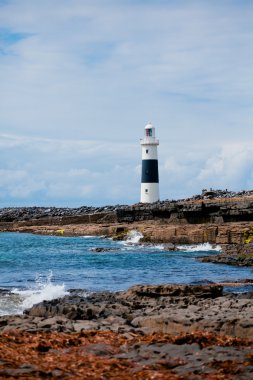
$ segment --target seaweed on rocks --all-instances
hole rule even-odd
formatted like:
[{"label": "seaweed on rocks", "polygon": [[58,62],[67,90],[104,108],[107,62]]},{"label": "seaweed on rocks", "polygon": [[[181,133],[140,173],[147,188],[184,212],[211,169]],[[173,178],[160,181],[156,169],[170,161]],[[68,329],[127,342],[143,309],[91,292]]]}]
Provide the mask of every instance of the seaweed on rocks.
[{"label": "seaweed on rocks", "polygon": [[231,379],[236,375],[240,378],[251,378],[252,372],[252,342],[204,332],[197,332],[174,337],[167,334],[150,334],[144,335],[137,333],[122,334],[106,331],[89,331],[71,334],[51,332],[41,332],[31,333],[14,331],[0,335],[0,377],[5,378],[19,378],[32,379],[36,378],[81,379],[106,379],[143,380],[160,379],[181,380],[210,379],[214,380]]}]

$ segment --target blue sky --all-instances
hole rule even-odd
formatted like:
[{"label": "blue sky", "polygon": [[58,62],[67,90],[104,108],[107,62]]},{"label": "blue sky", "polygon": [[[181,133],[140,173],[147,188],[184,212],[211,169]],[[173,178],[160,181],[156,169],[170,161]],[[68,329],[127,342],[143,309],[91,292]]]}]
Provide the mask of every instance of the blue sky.
[{"label": "blue sky", "polygon": [[160,187],[161,199],[177,199],[195,194],[208,187],[236,190],[253,188],[253,7],[253,1],[214,0],[162,1],[104,0],[7,0],[0,3],[0,206],[27,205],[52,205],[61,206],[98,205],[124,203],[131,204],[139,201],[141,160],[139,141],[146,123],[150,120],[155,125],[157,136],[160,140],[159,154]]}]

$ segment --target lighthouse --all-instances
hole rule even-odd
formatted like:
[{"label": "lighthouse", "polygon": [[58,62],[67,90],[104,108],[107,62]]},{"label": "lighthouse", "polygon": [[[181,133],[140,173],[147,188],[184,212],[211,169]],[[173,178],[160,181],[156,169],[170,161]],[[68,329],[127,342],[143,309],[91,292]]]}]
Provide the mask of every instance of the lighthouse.
[{"label": "lighthouse", "polygon": [[142,166],[141,189],[141,193],[140,202],[145,203],[151,203],[155,202],[159,200],[159,185],[158,166],[158,162],[157,147],[159,144],[159,140],[155,138],[155,130],[154,126],[150,123],[145,126],[144,133],[144,138],[140,141],[142,152]]}]

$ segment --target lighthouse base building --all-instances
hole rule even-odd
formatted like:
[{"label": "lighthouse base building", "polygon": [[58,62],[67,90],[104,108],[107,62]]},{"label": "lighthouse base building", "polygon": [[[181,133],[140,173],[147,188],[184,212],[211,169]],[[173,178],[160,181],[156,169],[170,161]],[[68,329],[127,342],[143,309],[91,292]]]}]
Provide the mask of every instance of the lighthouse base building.
[{"label": "lighthouse base building", "polygon": [[159,201],[159,186],[158,163],[157,147],[159,144],[159,140],[155,138],[155,130],[154,126],[150,123],[145,126],[144,133],[144,138],[140,141],[142,152],[142,167],[141,188],[141,192],[140,203],[153,203]]}]

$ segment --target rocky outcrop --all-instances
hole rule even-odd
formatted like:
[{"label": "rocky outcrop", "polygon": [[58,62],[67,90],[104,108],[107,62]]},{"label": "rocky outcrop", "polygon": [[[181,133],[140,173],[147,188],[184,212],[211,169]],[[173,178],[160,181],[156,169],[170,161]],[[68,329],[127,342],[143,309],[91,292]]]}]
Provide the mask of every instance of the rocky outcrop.
[{"label": "rocky outcrop", "polygon": [[185,224],[186,225],[179,224],[171,225],[161,221],[143,221],[145,222],[121,223],[108,223],[78,224],[56,225],[51,225],[19,226],[16,224],[8,228],[0,226],[0,231],[6,231],[27,232],[46,235],[73,236],[78,236],[89,235],[96,236],[100,235],[112,237],[119,240],[126,239],[127,233],[132,230],[136,230],[142,233],[144,237],[141,242],[152,243],[169,243],[174,245],[185,244],[196,244],[208,242],[212,244],[222,245],[227,244],[242,244],[245,240],[245,236],[244,231],[248,231],[253,227],[253,223],[248,222],[219,224],[199,224],[195,225]]},{"label": "rocky outcrop", "polygon": [[197,196],[186,200],[157,202],[152,204],[138,204],[130,206],[121,205],[98,207],[89,207],[85,206],[78,208],[35,207],[7,208],[0,209],[0,226],[26,226],[79,224],[100,223],[129,223],[153,220],[159,220],[171,224],[200,224],[211,223],[218,224],[236,222],[253,222],[253,195],[239,193],[237,197],[235,196],[228,198],[224,196],[216,198],[206,199],[206,196]]},{"label": "rocky outcrop", "polygon": [[249,243],[251,244],[239,244],[227,245],[223,246],[223,251],[221,254],[202,257],[199,257],[198,260],[204,262],[220,263],[229,265],[244,266],[253,266],[253,243]]},{"label": "rocky outcrop", "polygon": [[145,242],[159,242],[177,244],[195,244],[209,242],[215,244],[242,244],[246,239],[247,233],[253,226],[253,196],[245,194],[238,197],[225,198],[225,195],[220,198],[205,199],[206,195],[199,199],[195,198],[186,200],[157,202],[153,204],[138,204],[131,206],[107,206],[98,208],[92,207],[81,207],[77,209],[63,208],[44,208],[40,207],[16,208],[8,208],[0,209],[0,231],[9,231],[30,232],[42,234],[71,236],[84,235],[102,235],[111,236],[115,239],[125,239],[128,230],[136,229],[143,233]]},{"label": "rocky outcrop", "polygon": [[223,294],[221,285],[210,284],[212,285],[145,285],[135,286],[124,292],[112,293],[108,292],[94,293],[87,296],[80,291],[76,291],[60,299],[40,303],[27,310],[23,316],[11,316],[0,317],[0,330],[5,332],[14,328],[31,331],[54,331],[77,332],[88,330],[107,330],[116,332],[127,333],[133,332],[142,333],[162,332],[171,334],[190,333],[197,330],[202,330],[220,333],[242,338],[253,337],[253,295],[249,293],[239,295]]},{"label": "rocky outcrop", "polygon": [[152,224],[147,222],[132,224],[143,233],[145,242],[170,242],[174,244],[196,244],[208,242],[212,244],[222,245],[225,244],[242,244],[245,240],[245,231],[249,231],[253,225],[253,223],[243,223],[245,222],[237,223],[211,224],[212,223],[191,225],[192,224],[179,224],[172,225],[156,221],[152,222]]},{"label": "rocky outcrop", "polygon": [[161,297],[186,297],[205,298],[211,298],[213,299],[222,296],[223,292],[223,287],[220,285],[175,285],[170,284],[166,285],[139,285],[133,286],[125,292],[121,293],[121,297],[125,299],[130,299],[130,300],[142,298],[143,299],[149,299],[153,298],[158,299]]},{"label": "rocky outcrop", "polygon": [[100,247],[97,247],[89,249],[91,252],[100,253],[105,252],[109,252],[117,250],[116,248],[112,248]]},{"label": "rocky outcrop", "polygon": [[[226,191],[212,191],[211,195],[205,192],[201,195],[186,200],[158,202],[153,204],[138,204],[130,206],[121,205],[100,207],[82,207],[74,209],[66,208],[45,208],[41,207],[11,208],[0,209],[0,231],[7,231],[30,232],[39,234],[64,236],[97,235],[109,236],[116,240],[125,239],[129,230],[135,229],[143,234],[142,242],[157,243],[166,243],[175,245],[184,244],[190,244],[209,243],[219,245],[241,245],[253,238],[253,197],[252,192],[233,193]],[[249,252],[243,253],[237,250],[237,260],[233,254],[229,263],[237,263],[241,265],[252,265],[252,260]],[[215,262],[224,262],[226,256],[220,256],[216,258],[209,258]]]},{"label": "rocky outcrop", "polygon": [[31,220],[56,220],[60,221],[62,220],[65,224],[64,218],[77,218],[72,220],[78,224],[79,218],[83,218],[84,222],[89,222],[89,217],[90,215],[94,216],[94,222],[96,219],[103,219],[103,217],[115,214],[116,210],[127,206],[118,205],[113,206],[95,207],[84,206],[77,208],[68,208],[46,207],[24,207],[4,208],[0,209],[0,218],[1,222],[13,222],[18,221],[23,222],[27,222]]},{"label": "rocky outcrop", "polygon": [[116,210],[117,214],[117,220],[120,222],[129,222],[149,220],[163,220],[171,224],[197,224],[214,223],[219,224],[232,222],[253,221],[253,197],[246,198],[217,199],[197,201],[171,201],[159,202],[151,205],[139,204]]}]

